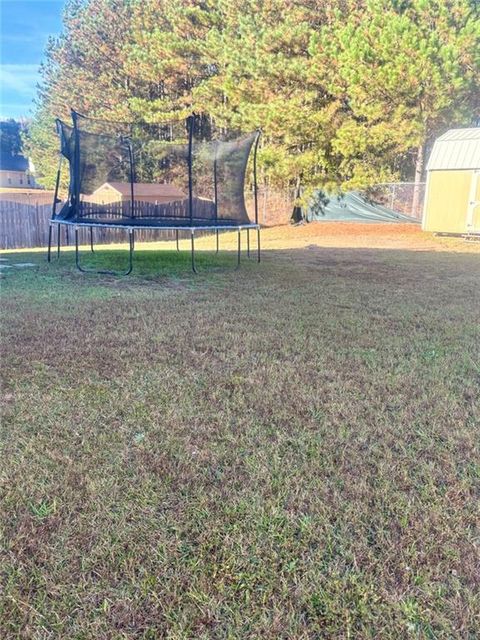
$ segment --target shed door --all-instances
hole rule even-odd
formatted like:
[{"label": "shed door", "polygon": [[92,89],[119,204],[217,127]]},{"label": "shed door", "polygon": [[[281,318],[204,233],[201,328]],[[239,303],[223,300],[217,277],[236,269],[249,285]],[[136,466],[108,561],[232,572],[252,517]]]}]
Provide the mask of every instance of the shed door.
[{"label": "shed door", "polygon": [[467,231],[471,233],[480,233],[480,170],[476,170],[472,172],[471,184],[469,196],[469,200],[467,214]]}]

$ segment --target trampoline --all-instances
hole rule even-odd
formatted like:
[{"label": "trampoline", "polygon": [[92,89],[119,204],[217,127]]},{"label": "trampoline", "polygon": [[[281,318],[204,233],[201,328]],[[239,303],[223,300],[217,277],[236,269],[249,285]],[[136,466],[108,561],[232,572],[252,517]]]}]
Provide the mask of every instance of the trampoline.
[{"label": "trampoline", "polygon": [[[240,267],[242,230],[247,234],[247,256],[251,256],[250,231],[256,232],[256,258],[260,263],[260,226],[258,222],[257,155],[260,131],[239,135],[217,130],[209,117],[192,114],[186,120],[153,125],[142,123],[118,123],[96,120],[72,111],[72,125],[57,119],[56,124],[60,142],[59,164],[56,179],[52,212],[49,227],[47,260],[51,262],[54,228],[57,230],[57,258],[60,258],[62,226],[68,239],[72,228],[75,240],[75,262],[79,271],[123,275],[132,272],[136,230],[156,230],[173,232],[178,252],[180,235],[190,237],[191,268],[196,274],[195,234],[199,232],[213,233],[216,239],[215,250],[218,254],[220,231],[237,231],[237,250],[236,267]],[[83,266],[80,259],[79,232],[85,230],[89,233],[90,251],[94,253],[94,233],[95,229],[123,231],[128,234],[128,265],[124,271],[96,270]],[[58,212],[60,183],[64,164],[68,165],[68,196]],[[250,178],[254,223],[249,219],[244,194],[248,171]]]}]

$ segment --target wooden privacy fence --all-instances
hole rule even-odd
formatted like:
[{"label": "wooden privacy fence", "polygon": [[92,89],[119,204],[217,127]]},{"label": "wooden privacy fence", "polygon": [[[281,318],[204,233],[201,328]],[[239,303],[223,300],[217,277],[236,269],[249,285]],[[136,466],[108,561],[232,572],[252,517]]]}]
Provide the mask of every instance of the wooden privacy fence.
[{"label": "wooden privacy fence", "polygon": [[30,248],[46,246],[48,241],[48,220],[50,219],[52,207],[51,204],[26,204],[21,202],[0,200],[0,249]]},{"label": "wooden privacy fence", "polygon": [[[46,247],[48,243],[48,231],[52,208],[51,204],[44,205],[38,204],[29,204],[13,201],[0,200],[0,249],[32,248]],[[154,203],[134,203],[142,208],[142,213],[154,217],[171,216],[179,218],[185,218],[187,209],[183,201],[155,205]],[[121,215],[128,215],[130,210],[130,202],[119,202],[106,205],[94,205],[90,203],[82,203],[83,214],[104,209],[101,216],[104,220],[113,219]],[[123,243],[128,240],[127,229],[94,228],[94,243],[99,244]],[[163,240],[174,240],[176,231],[158,229],[154,230],[137,227],[135,231],[135,241],[144,242]],[[61,226],[61,239],[62,245],[71,245],[74,241],[73,227]],[[197,215],[208,217],[212,202],[197,201],[195,209]],[[81,244],[86,244],[90,242],[89,229],[79,228],[79,239]],[[207,235],[210,231],[198,231],[197,235]],[[180,237],[187,232],[180,231]],[[55,227],[55,243],[56,239],[57,228]],[[57,211],[62,207],[59,203]],[[87,217],[84,222],[89,222]]]},{"label": "wooden privacy fence", "polygon": [[[134,200],[134,214],[145,218],[160,219],[164,218],[184,220],[188,220],[189,216],[189,201],[186,199],[162,203],[149,202]],[[88,216],[102,220],[112,220],[124,217],[130,217],[132,214],[131,201],[128,199],[121,201],[117,201],[106,203],[100,203],[93,201],[83,201],[80,203],[81,207],[81,216],[85,217],[85,222],[88,222]],[[210,200],[195,197],[193,200],[193,216],[196,218],[203,218],[210,221],[215,215],[214,203]]]},{"label": "wooden privacy fence", "polygon": [[[2,194],[0,201],[0,249],[31,248],[46,247],[48,242],[48,230],[52,207],[50,203],[46,204],[38,202],[11,200],[6,199],[7,194]],[[290,217],[293,200],[289,194],[259,188],[259,222],[263,225],[286,224]],[[179,217],[187,217],[186,201],[177,201],[170,203],[136,203],[136,206],[141,206],[142,212],[152,216]],[[127,241],[127,231],[120,229],[109,229],[95,228],[94,233],[94,242],[100,244],[118,243]],[[175,238],[175,231],[153,230],[137,228],[135,232],[136,241],[143,242],[159,240],[171,240]],[[104,206],[103,219],[114,218],[121,214],[128,215],[131,204],[127,201],[108,204]],[[209,200],[195,199],[195,215],[209,217],[213,203]],[[63,244],[73,244],[73,229],[64,226],[61,231]],[[250,219],[254,221],[254,205],[252,195],[246,193],[246,204]],[[88,229],[80,229],[80,240],[81,244],[90,242]],[[88,213],[89,207],[97,211],[102,209],[102,205],[83,202],[84,213]],[[197,232],[202,235],[210,232]],[[62,207],[59,203],[57,211]]]}]

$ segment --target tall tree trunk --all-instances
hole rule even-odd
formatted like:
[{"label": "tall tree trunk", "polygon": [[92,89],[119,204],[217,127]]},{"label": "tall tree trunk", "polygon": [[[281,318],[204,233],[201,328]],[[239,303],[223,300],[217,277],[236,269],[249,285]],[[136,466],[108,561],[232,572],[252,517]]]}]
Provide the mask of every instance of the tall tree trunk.
[{"label": "tall tree trunk", "polygon": [[414,186],[412,202],[411,213],[412,217],[417,217],[420,200],[420,183],[422,179],[424,163],[424,146],[423,144],[418,147],[415,165],[415,171]]},{"label": "tall tree trunk", "polygon": [[295,203],[291,218],[291,222],[298,223],[304,221],[305,217],[304,211],[302,206],[298,202],[301,195],[301,175],[298,175],[296,179],[295,190]]}]

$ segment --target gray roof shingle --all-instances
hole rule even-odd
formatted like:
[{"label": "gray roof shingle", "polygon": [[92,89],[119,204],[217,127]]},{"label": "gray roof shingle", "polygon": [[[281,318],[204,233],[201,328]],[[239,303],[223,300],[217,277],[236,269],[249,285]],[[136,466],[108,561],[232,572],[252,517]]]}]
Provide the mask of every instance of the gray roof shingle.
[{"label": "gray roof shingle", "polygon": [[0,170],[13,171],[18,171],[23,172],[28,170],[29,164],[27,158],[21,155],[12,155],[8,153],[1,151],[0,154]]}]

